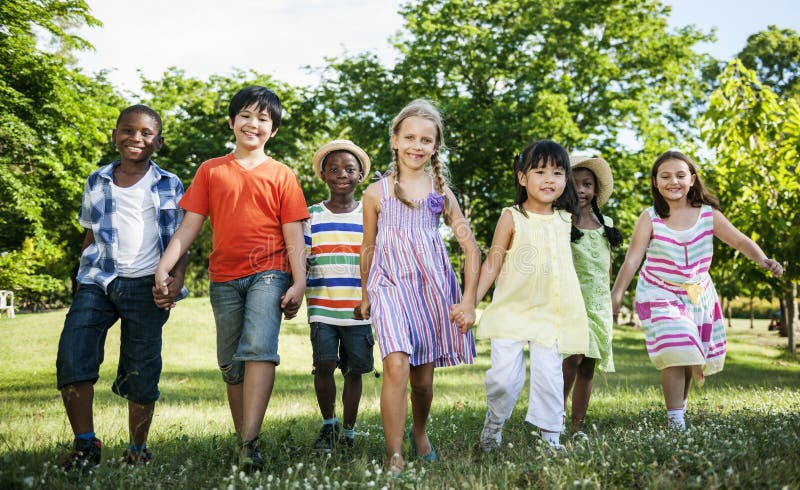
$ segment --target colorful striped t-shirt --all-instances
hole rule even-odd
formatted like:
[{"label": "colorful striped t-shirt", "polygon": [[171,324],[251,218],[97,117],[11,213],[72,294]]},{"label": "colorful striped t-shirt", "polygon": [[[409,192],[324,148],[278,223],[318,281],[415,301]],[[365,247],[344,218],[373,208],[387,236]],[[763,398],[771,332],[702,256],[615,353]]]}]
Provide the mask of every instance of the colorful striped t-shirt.
[{"label": "colorful striped t-shirt", "polygon": [[354,308],[361,303],[361,285],[359,263],[359,257],[363,231],[361,202],[352,212],[339,214],[333,213],[321,202],[308,208],[311,218],[304,223],[304,231],[308,265],[308,272],[306,293],[309,322],[321,322],[339,326],[365,325],[371,322],[353,319]]}]

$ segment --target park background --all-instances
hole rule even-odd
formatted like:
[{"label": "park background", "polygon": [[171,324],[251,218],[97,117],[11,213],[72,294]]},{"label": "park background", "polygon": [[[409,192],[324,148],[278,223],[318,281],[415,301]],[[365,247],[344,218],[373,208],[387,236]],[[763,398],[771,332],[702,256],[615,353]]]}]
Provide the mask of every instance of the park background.
[{"label": "park background", "polygon": [[[109,137],[120,108],[143,101],[162,113],[166,143],[155,159],[163,167],[179,175],[187,187],[200,162],[230,150],[232,138],[225,120],[228,99],[241,87],[256,83],[274,88],[285,106],[284,123],[267,150],[297,171],[309,204],[325,198],[325,186],[313,178],[310,155],[322,144],[334,138],[350,138],[368,151],[378,171],[388,168],[388,121],[412,98],[427,97],[443,111],[452,186],[482,248],[488,246],[499,212],[513,197],[512,157],[530,140],[551,137],[576,153],[602,156],[613,165],[616,192],[604,210],[628,237],[638,214],[651,203],[648,176],[654,158],[667,148],[680,149],[694,158],[730,221],[785,265],[784,278],[771,278],[725,245],[716,248],[712,275],[729,317],[768,317],[780,308],[789,340],[771,345],[758,362],[780,362],[792,389],[786,395],[770,374],[747,386],[746,400],[769,400],[758,417],[786,421],[796,447],[788,460],[797,463],[797,361],[794,355],[797,323],[798,239],[800,120],[800,36],[795,25],[773,25],[752,33],[732,56],[716,57],[708,53],[716,34],[693,24],[672,25],[669,4],[652,0],[552,1],[419,0],[401,3],[382,50],[334,52],[307,69],[302,80],[282,78],[280,71],[258,71],[259,60],[286,49],[286,39],[253,44],[257,30],[272,29],[267,18],[262,29],[250,19],[229,18],[217,4],[217,23],[243,23],[233,34],[217,35],[210,26],[192,26],[194,4],[183,4],[184,19],[171,18],[176,31],[203,29],[230,53],[248,52],[247,61],[226,63],[221,70],[197,76],[178,64],[157,73],[140,72],[135,86],[113,81],[116,71],[86,69],[80,62],[91,45],[86,34],[102,22],[83,0],[4,0],[0,10],[0,289],[14,291],[19,309],[38,312],[68,305],[83,232],[75,219],[86,175],[116,157]],[[69,436],[49,385],[62,310],[1,321],[4,331],[40,335],[15,358],[8,342],[2,359],[15,366],[0,382],[3,393],[2,424],[3,482],[28,481],[5,478],[33,451],[42,462]],[[599,422],[600,428],[640,423],[632,413],[645,407],[645,420],[658,427],[660,396],[653,389],[653,370],[643,361],[638,371],[616,377],[631,396],[629,419],[619,419],[612,409]],[[698,486],[737,485],[715,473],[719,462],[711,458],[712,477],[695,467],[677,466],[678,475],[656,471],[664,480],[637,480],[625,470],[615,479],[581,478],[582,485],[656,486],[697,482]],[[160,57],[162,47],[149,29],[169,27],[156,21],[112,34],[125,40],[127,48],[114,54],[127,69]],[[26,416],[29,380],[43,391],[39,401],[59,432],[42,435],[38,445],[26,440],[8,420]],[[192,250],[188,280],[195,312],[203,312],[211,231],[206,229]],[[468,380],[474,393],[465,425],[481,422],[482,380],[477,369]],[[768,475],[796,487],[798,482],[768,463],[739,482],[756,484]],[[756,437],[752,454],[768,459],[788,457],[770,450],[760,454],[761,436]],[[202,377],[215,378],[212,355],[198,364]],[[366,29],[371,19],[354,15],[354,22],[340,29]],[[315,36],[313,22],[294,33],[297,40]],[[43,357],[42,368],[23,368],[34,355]],[[154,19],[177,8],[174,1],[168,9],[151,8]],[[211,319],[198,314],[184,321],[198,325]],[[453,481],[475,484],[484,480],[460,480],[461,469],[454,470]],[[199,344],[212,341],[208,337],[188,328]],[[615,269],[620,265],[624,250],[615,252]],[[186,375],[188,389],[194,389],[194,374]],[[559,486],[573,480],[542,480]],[[636,340],[637,330],[622,331]],[[312,8],[324,3],[300,2]]]}]

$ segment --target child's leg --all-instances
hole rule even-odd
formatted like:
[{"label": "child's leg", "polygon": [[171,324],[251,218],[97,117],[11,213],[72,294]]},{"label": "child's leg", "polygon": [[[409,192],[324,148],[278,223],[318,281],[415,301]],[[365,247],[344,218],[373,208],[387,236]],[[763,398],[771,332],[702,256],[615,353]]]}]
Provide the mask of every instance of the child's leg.
[{"label": "child's leg", "polygon": [[362,375],[359,373],[350,372],[345,377],[342,399],[343,407],[343,426],[346,430],[354,427],[356,422],[360,401],[362,394]]},{"label": "child's leg", "polygon": [[[408,355],[403,352],[392,352],[383,359],[383,380],[381,390],[380,406],[386,446],[387,464],[392,464],[402,469],[404,465],[402,454],[402,442],[407,413],[406,390],[409,378],[410,368]],[[396,453],[401,456],[392,458]]]},{"label": "child's leg", "polygon": [[411,399],[413,421],[412,426],[412,435],[419,455],[424,456],[428,454],[432,451],[429,440],[427,436],[427,423],[433,396],[434,363],[429,363],[417,366],[410,367]]},{"label": "child's leg", "polygon": [[152,295],[153,277],[120,278],[109,286],[109,295],[120,313],[121,318],[120,341],[120,356],[117,377],[111,390],[128,400],[128,418],[131,449],[141,452],[146,442],[152,420],[155,403],[160,395],[158,388],[162,366],[161,352],[163,326],[169,318],[169,311],[156,307]]},{"label": "child's leg", "polygon": [[60,391],[69,422],[75,435],[93,433],[93,385],[99,376],[99,367],[104,357],[104,347],[107,331],[118,319],[115,308],[102,288],[93,284],[80,286],[76,293],[66,318],[59,342],[56,364],[57,370],[57,386]]},{"label": "child's leg", "polygon": [[504,339],[491,339],[491,368],[486,372],[485,381],[487,396],[488,413],[490,420],[501,425],[510,417],[525,380],[525,361],[523,352],[526,342]]},{"label": "child's leg", "polygon": [[143,446],[147,441],[150,427],[153,417],[155,402],[147,404],[139,404],[130,400],[128,403],[129,424],[130,442],[136,446]]},{"label": "child's leg", "polygon": [[245,361],[244,381],[242,385],[242,429],[241,436],[243,441],[249,441],[256,439],[259,435],[274,384],[275,372],[275,363],[267,361]]},{"label": "child's leg", "polygon": [[564,396],[565,410],[566,410],[570,392],[573,388],[580,364],[585,357],[581,354],[575,354],[564,359],[562,363],[562,367],[564,382]]},{"label": "child's leg", "polygon": [[90,380],[71,384],[66,386],[61,389],[61,394],[69,422],[75,435],[94,432],[93,419],[93,394],[94,396],[93,384]]},{"label": "child's leg", "polygon": [[563,428],[564,412],[562,360],[556,346],[544,347],[530,342],[530,382],[529,405],[526,421],[549,433],[560,433]]},{"label": "child's leg", "polygon": [[240,437],[243,437],[243,382],[235,384],[226,384],[226,393],[235,431]]},{"label": "child's leg", "polygon": [[691,367],[687,366],[673,366],[661,370],[662,387],[669,423],[674,428],[680,430],[685,430],[684,407],[685,395],[688,394],[688,386],[691,380]]},{"label": "child's leg", "polygon": [[[336,368],[336,361],[324,361],[315,363],[314,385],[317,399],[323,419],[332,419],[335,415],[336,384],[334,376],[334,372]],[[347,381],[345,381],[345,390],[347,390]]]},{"label": "child's leg", "polygon": [[596,359],[585,357],[577,368],[577,376],[572,394],[571,429],[574,432],[581,431],[588,407],[591,394],[593,377],[596,363]]}]

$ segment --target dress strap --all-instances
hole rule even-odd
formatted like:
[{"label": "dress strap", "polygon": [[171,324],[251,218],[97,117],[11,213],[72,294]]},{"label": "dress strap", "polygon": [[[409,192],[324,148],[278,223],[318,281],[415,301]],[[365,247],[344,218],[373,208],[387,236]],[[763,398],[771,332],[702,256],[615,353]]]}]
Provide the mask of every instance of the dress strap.
[{"label": "dress strap", "polygon": [[389,195],[387,180],[387,176],[383,175],[378,171],[375,172],[380,181],[382,186],[383,197],[388,197]]}]

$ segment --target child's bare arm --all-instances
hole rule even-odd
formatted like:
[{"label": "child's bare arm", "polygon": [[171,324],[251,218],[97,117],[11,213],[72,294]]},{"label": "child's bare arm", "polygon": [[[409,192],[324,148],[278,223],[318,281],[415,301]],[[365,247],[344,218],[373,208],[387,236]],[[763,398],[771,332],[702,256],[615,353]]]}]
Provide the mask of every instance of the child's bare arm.
[{"label": "child's bare arm", "polygon": [[715,209],[713,212],[714,228],[714,235],[731,247],[739,251],[751,260],[755,262],[759,267],[770,272],[776,277],[780,277],[783,272],[783,268],[780,263],[772,259],[768,258],[761,248],[752,240],[730,223],[727,219],[720,211]]},{"label": "child's bare arm", "polygon": [[359,261],[362,293],[361,300],[361,304],[355,308],[359,311],[354,311],[354,317],[358,319],[369,319],[370,315],[370,304],[367,292],[367,283],[373,259],[377,230],[377,225],[380,202],[380,183],[373,183],[366,190],[362,198],[363,222],[363,234]]},{"label": "child's bare arm", "polygon": [[451,321],[455,321],[462,333],[471,328],[475,321],[475,299],[481,259],[481,253],[468,222],[464,216],[452,191],[446,187],[446,192],[450,209],[451,225],[454,235],[465,255],[465,265],[462,301],[451,308],[450,317]]},{"label": "child's bare arm", "polygon": [[[179,261],[186,257],[186,252],[201,231],[206,216],[187,210],[179,227],[173,235],[156,268],[155,276],[154,297],[159,293],[162,295],[169,295],[169,282],[171,282],[169,272],[176,269]],[[186,264],[183,264],[183,270],[185,271]]]},{"label": "child's bare arm", "polygon": [[476,291],[476,304],[480,302],[496,279],[502,268],[506,253],[512,242],[514,234],[514,222],[510,211],[505,211],[502,214],[496,226],[491,246],[481,268],[480,275]]},{"label": "child's bare arm", "polygon": [[281,307],[287,320],[293,318],[297,313],[302,302],[306,287],[306,253],[303,230],[303,224],[301,220],[296,222],[286,223],[282,225],[282,229],[287,252],[288,259],[292,277],[292,284],[281,299]]},{"label": "child's bare arm", "polygon": [[618,314],[624,294],[631,282],[643,259],[652,234],[652,223],[649,216],[646,211],[640,215],[635,226],[627,253],[623,264],[618,272],[611,294],[612,300],[612,308],[614,315]]}]

